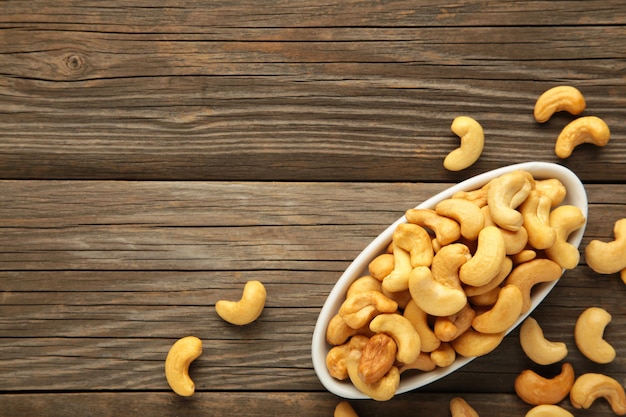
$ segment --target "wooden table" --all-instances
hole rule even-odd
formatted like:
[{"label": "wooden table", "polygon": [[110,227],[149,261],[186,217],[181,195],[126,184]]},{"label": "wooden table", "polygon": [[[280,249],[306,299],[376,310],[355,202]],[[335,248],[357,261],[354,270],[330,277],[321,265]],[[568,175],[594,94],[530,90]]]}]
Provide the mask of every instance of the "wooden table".
[{"label": "wooden table", "polygon": [[[313,0],[239,1],[27,1],[1,1],[0,7],[0,416],[243,415],[331,416],[340,398],[324,390],[312,368],[310,342],[318,312],[342,271],[370,240],[408,209],[451,184],[503,165],[534,160],[560,163],[575,171],[586,186],[590,203],[587,228],[581,249],[592,239],[613,240],[613,223],[626,214],[626,7],[621,0],[509,2],[363,1],[318,2]],[[617,275],[599,275],[586,266],[584,255],[577,269],[568,271],[535,315],[549,339],[566,342],[575,372],[603,372],[626,384],[626,288]],[[360,416],[449,416],[448,401],[462,395],[483,416],[523,416],[530,407],[515,396],[513,380],[528,367],[550,378],[561,365],[535,366],[523,355],[516,330],[492,353],[439,382],[385,402],[351,401]],[[601,116],[613,134],[608,146],[580,145],[567,160],[554,156],[555,137],[575,116],[560,113],[541,126],[532,117],[534,102],[544,90],[563,83],[579,87],[588,102],[584,115]],[[598,366],[580,355],[573,341],[573,326],[578,315],[589,306],[603,306],[614,316],[604,335],[619,353],[614,363]],[[205,353],[190,366],[197,391],[191,398],[180,398],[169,389],[164,374],[164,358],[174,341],[190,334],[202,339]],[[443,169],[442,159],[460,143],[449,126],[458,114],[476,118],[485,129],[486,145],[479,162],[462,172]],[[218,299],[238,299],[245,281],[261,280],[268,290],[266,309],[254,324],[238,328],[219,319],[213,307]],[[590,411],[575,411],[567,399],[560,404],[578,416],[613,416],[605,400],[597,400]]]}]

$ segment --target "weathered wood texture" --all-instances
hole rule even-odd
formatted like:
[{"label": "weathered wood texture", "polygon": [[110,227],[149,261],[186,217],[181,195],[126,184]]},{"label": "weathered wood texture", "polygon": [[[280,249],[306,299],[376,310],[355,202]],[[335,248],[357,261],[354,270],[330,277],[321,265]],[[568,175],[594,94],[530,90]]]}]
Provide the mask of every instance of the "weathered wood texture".
[{"label": "weathered wood texture", "polygon": [[[250,2],[185,0],[91,1],[4,0],[0,10],[0,416],[212,415],[330,415],[339,398],[323,389],[311,366],[310,341],[318,312],[339,275],[368,242],[406,210],[453,183],[493,168],[531,160],[559,162],[575,171],[585,183],[591,207],[583,247],[592,239],[611,240],[613,223],[626,214],[626,7],[622,1],[443,2],[426,0],[320,2],[312,0]],[[579,267],[567,273],[535,314],[549,339],[565,341],[576,372],[604,372],[626,384],[626,311],[622,301],[626,288],[617,275],[600,276],[587,267],[583,256]],[[530,407],[514,395],[513,380],[520,371],[529,367],[547,376],[556,374],[559,366],[537,367],[524,356],[514,331],[489,358],[478,359],[459,372],[420,391],[401,395],[388,402],[352,401],[360,416],[449,416],[448,401],[458,394],[467,399],[483,417],[524,414]],[[574,116],[559,113],[543,126],[532,120],[533,103],[544,90],[560,83],[579,87],[587,100],[586,115],[598,115],[609,124],[613,136],[605,148],[582,144],[569,159],[559,160],[553,150],[556,135]],[[573,324],[584,307],[602,305],[614,315],[605,337],[619,352],[615,363],[597,366],[579,354],[573,339]],[[163,370],[165,354],[176,339],[192,333],[204,341],[204,353],[190,369],[198,391],[190,400],[177,397],[168,387]],[[451,173],[441,167],[444,156],[459,145],[449,123],[461,113],[475,118],[484,126],[487,144],[479,162],[463,172]],[[241,328],[225,324],[213,311],[216,300],[237,297],[249,279],[260,279],[268,289],[267,306],[257,323]],[[614,416],[604,399],[583,414],[564,399],[562,405],[577,415]]]}]

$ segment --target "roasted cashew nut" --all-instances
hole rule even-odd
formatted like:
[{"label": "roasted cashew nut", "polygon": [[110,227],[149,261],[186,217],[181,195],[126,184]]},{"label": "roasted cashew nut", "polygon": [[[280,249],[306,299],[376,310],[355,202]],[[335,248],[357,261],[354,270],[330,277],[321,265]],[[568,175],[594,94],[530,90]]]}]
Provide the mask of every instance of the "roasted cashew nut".
[{"label": "roasted cashew nut", "polygon": [[449,404],[450,411],[452,417],[479,417],[479,416],[475,409],[472,408],[467,401],[460,397],[454,397]]},{"label": "roasted cashew nut", "polygon": [[485,284],[481,286],[465,286],[465,291],[468,297],[472,297],[490,292],[492,290],[500,286],[501,284],[511,272],[513,267],[513,260],[509,257],[505,257],[503,260],[500,271],[498,273],[492,280]]},{"label": "roasted cashew nut", "polygon": [[428,267],[415,267],[412,272],[409,279],[409,290],[414,301],[424,311],[434,316],[449,316],[455,314],[461,310],[467,302],[467,297],[461,286],[452,287],[435,280],[431,271]]},{"label": "roasted cashew nut", "polygon": [[612,319],[611,315],[604,309],[597,307],[590,307],[581,313],[576,322],[574,331],[575,343],[582,354],[589,359],[597,363],[604,364],[612,362],[616,356],[616,351],[603,337],[605,329]]},{"label": "roasted cashew nut", "polygon": [[427,209],[408,209],[405,213],[406,218],[409,223],[417,224],[434,232],[439,245],[444,246],[454,242],[460,238],[461,234],[460,225],[455,221],[447,217],[438,215],[435,210]]},{"label": "roasted cashew nut", "polygon": [[368,269],[371,276],[376,279],[382,282],[384,278],[392,272],[394,268],[394,257],[393,253],[383,253],[372,260],[368,265]]},{"label": "roasted cashew nut", "polygon": [[558,207],[551,211],[549,221],[551,226],[556,232],[556,238],[554,244],[545,250],[547,257],[556,262],[564,269],[573,269],[578,265],[580,258],[580,253],[577,247],[569,243],[567,240],[570,234],[584,225],[586,220],[580,208],[572,205],[564,205]]},{"label": "roasted cashew nut", "polygon": [[451,365],[455,361],[456,357],[456,353],[454,349],[450,344],[446,342],[441,344],[438,348],[430,353],[431,358],[434,363],[439,367],[443,368]]},{"label": "roasted cashew nut", "polygon": [[400,373],[413,369],[422,371],[427,372],[434,370],[437,366],[433,361],[430,355],[430,352],[426,352],[422,351],[414,362],[407,364],[399,364]]},{"label": "roasted cashew nut", "polygon": [[551,404],[556,404],[567,397],[574,383],[575,377],[574,369],[571,364],[566,362],[562,365],[560,374],[550,379],[541,376],[529,369],[523,371],[515,378],[514,387],[517,394],[524,402],[532,405]]},{"label": "roasted cashew nut", "polygon": [[562,111],[566,111],[574,115],[580,114],[585,110],[586,104],[585,100],[581,92],[573,86],[557,86],[549,89],[539,96],[535,104],[534,111],[534,117],[537,122],[543,123],[549,120],[554,113]]},{"label": "roasted cashew nut", "polygon": [[527,172],[518,170],[503,175],[491,181],[491,184],[488,191],[488,205],[491,218],[496,224],[504,229],[515,232],[523,225],[523,218],[520,212],[515,210],[526,198],[530,192],[533,186],[533,182],[532,175]]},{"label": "roasted cashew nut", "polygon": [[354,295],[368,291],[373,291],[382,292],[382,287],[381,283],[382,282],[371,276],[367,275],[358,278],[349,286],[346,292],[346,298],[349,298]]},{"label": "roasted cashew nut", "polygon": [[612,274],[626,269],[626,217],[615,222],[613,231],[615,240],[611,242],[604,242],[597,240],[591,240],[585,249],[585,258],[588,265],[596,272],[602,274]]},{"label": "roasted cashew nut", "polygon": [[462,310],[452,316],[440,317],[435,317],[434,329],[434,333],[439,340],[443,342],[449,342],[457,338],[471,327],[472,321],[476,315],[475,311],[469,303],[467,303]]},{"label": "roasted cashew nut", "polygon": [[400,373],[397,367],[393,366],[389,372],[382,378],[374,384],[367,384],[361,379],[358,373],[358,365],[361,354],[361,352],[357,350],[353,350],[349,355],[346,361],[347,368],[349,377],[353,385],[362,393],[377,401],[386,401],[392,399],[398,388],[400,380]]},{"label": "roasted cashew nut", "polygon": [[557,138],[555,146],[555,152],[558,157],[564,159],[569,157],[577,146],[583,143],[591,143],[597,146],[602,147],[608,144],[610,137],[610,130],[607,124],[601,119],[595,116],[586,116],[575,119],[565,126]]},{"label": "roasted cashew nut", "polygon": [[478,246],[473,256],[459,268],[459,278],[464,284],[474,286],[481,286],[486,284],[492,280],[500,271],[506,255],[506,249],[504,239],[499,229],[495,226],[489,226],[482,229],[478,236]]},{"label": "roasted cashew nut", "polygon": [[393,338],[397,346],[396,359],[402,363],[410,363],[416,360],[418,355],[421,350],[421,340],[417,331],[408,319],[397,313],[390,313],[376,316],[371,322],[369,327],[372,332],[379,333],[385,333]]},{"label": "roasted cashew nut", "polygon": [[410,254],[410,263],[412,267],[421,266],[430,266],[434,255],[430,234],[424,228],[416,224],[408,223],[401,223],[396,229],[393,234],[392,239],[394,247],[399,247],[406,251]]},{"label": "roasted cashew nut", "polygon": [[565,409],[557,405],[547,404],[543,404],[534,407],[526,413],[525,417],[573,417],[575,416]]},{"label": "roasted cashew nut", "polygon": [[537,284],[543,282],[549,282],[554,281],[560,278],[562,274],[562,269],[557,263],[548,259],[540,259],[542,258],[523,263],[515,267],[504,282],[503,285],[516,285],[522,292],[524,299],[522,313],[527,312],[531,306],[531,290]]},{"label": "roasted cashew nut", "polygon": [[545,339],[543,330],[534,318],[528,316],[524,321],[520,329],[520,333],[519,337],[521,346],[526,355],[534,362],[540,365],[548,365],[556,363],[560,361],[566,357],[568,352],[567,345],[563,342],[553,342]]},{"label": "roasted cashew nut", "polygon": [[239,325],[246,325],[256,320],[261,314],[264,308],[267,294],[264,285],[258,281],[249,281],[244,285],[243,294],[239,301],[219,300],[215,305],[216,312],[222,319],[232,324]]},{"label": "roasted cashew nut", "polygon": [[566,187],[559,179],[553,178],[548,178],[550,179],[535,180],[535,188],[541,195],[546,196],[551,199],[551,205],[553,208],[561,204],[565,197],[567,193]]},{"label": "roasted cashew nut", "polygon": [[352,350],[357,350],[362,351],[369,340],[368,336],[360,335],[355,335],[346,343],[337,346],[333,346],[328,352],[326,356],[326,365],[330,375],[339,380],[344,380],[348,378],[348,374],[346,364],[347,357]]},{"label": "roasted cashew nut", "polygon": [[394,243],[393,248],[394,268],[389,275],[383,278],[382,285],[383,289],[390,292],[398,292],[408,289],[408,277],[412,269],[410,253]]},{"label": "roasted cashew nut", "polygon": [[475,240],[484,226],[484,216],[480,208],[475,204],[467,200],[450,198],[442,201],[436,205],[435,210],[439,215],[451,218],[458,222],[460,226],[460,231],[462,236],[469,240]]},{"label": "roasted cashew nut", "polygon": [[430,352],[438,348],[441,342],[429,325],[428,320],[428,314],[417,306],[417,305],[412,299],[406,306],[403,312],[403,316],[411,322],[419,335],[421,343],[421,352]]},{"label": "roasted cashew nut", "polygon": [[524,225],[528,234],[528,242],[534,249],[542,250],[551,247],[554,243],[556,239],[556,231],[550,225],[550,215],[552,204],[551,199],[547,196],[541,194],[536,190],[532,190],[527,198],[520,206],[520,211],[524,220]]},{"label": "roasted cashew nut", "polygon": [[589,409],[596,399],[601,398],[606,399],[614,413],[618,415],[626,415],[626,394],[621,384],[613,378],[603,374],[595,373],[586,373],[578,377],[574,383],[570,392],[570,400],[573,406],[578,409],[582,408]]},{"label": "roasted cashew nut", "polygon": [[485,355],[497,348],[502,341],[506,332],[486,334],[488,333],[481,333],[471,328],[451,342],[453,349],[460,355],[466,357],[476,357]]},{"label": "roasted cashew nut", "polygon": [[368,340],[361,351],[358,370],[360,378],[367,383],[374,383],[381,379],[391,368],[395,362],[397,354],[397,345],[392,337],[384,333],[377,333]]},{"label": "roasted cashew nut", "polygon": [[451,125],[451,129],[455,134],[461,138],[461,142],[460,147],[449,153],[444,160],[443,164],[445,168],[451,171],[459,171],[469,167],[479,159],[484,147],[484,134],[482,126],[475,120],[466,116],[458,116],[453,121]]},{"label": "roasted cashew nut", "polygon": [[194,336],[188,336],[178,340],[173,344],[168,353],[165,362],[165,372],[167,381],[169,385],[175,393],[181,396],[190,396],[194,394],[195,390],[195,385],[189,374],[189,367],[192,362],[202,354],[202,341],[198,338]]},{"label": "roasted cashew nut", "polygon": [[472,327],[478,331],[484,333],[500,333],[505,331],[515,323],[520,316],[523,306],[523,295],[520,289],[514,285],[506,285],[500,289],[497,301],[491,309],[483,313],[477,315],[472,321]]},{"label": "roasted cashew nut", "polygon": [[364,292],[355,294],[345,300],[340,307],[338,314],[345,322],[350,327],[354,329],[359,329],[368,324],[375,315],[382,313],[391,313],[396,311],[398,306],[396,302],[378,291],[366,291]]},{"label": "roasted cashew nut", "polygon": [[336,406],[334,412],[333,417],[358,417],[358,415],[352,407],[348,401],[340,401]]},{"label": "roasted cashew nut", "polygon": [[326,330],[326,340],[330,345],[338,346],[343,344],[352,336],[357,334],[358,329],[354,329],[347,325],[343,318],[339,314],[335,314],[330,320]]}]

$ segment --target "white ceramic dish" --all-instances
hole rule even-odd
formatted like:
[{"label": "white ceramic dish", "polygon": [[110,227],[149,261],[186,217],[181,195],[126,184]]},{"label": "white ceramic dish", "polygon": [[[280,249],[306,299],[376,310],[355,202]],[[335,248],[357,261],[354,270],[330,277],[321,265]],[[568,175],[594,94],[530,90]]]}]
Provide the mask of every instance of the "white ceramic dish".
[{"label": "white ceramic dish", "polygon": [[[368,264],[376,256],[384,252],[391,239],[394,231],[400,223],[407,222],[404,216],[391,225],[371,242],[355,259],[343,273],[329,295],[318,317],[312,340],[312,358],[315,371],[323,385],[331,392],[341,397],[349,399],[364,399],[368,398],[354,387],[350,381],[340,381],[332,377],[326,368],[325,359],[331,346],[326,342],[325,333],[330,320],[338,311],[345,298],[345,291],[355,279],[368,274]],[[583,185],[577,176],[570,170],[560,165],[543,162],[528,162],[504,167],[478,175],[449,188],[418,205],[417,208],[433,208],[439,202],[452,196],[455,192],[463,190],[468,191],[479,188],[490,180],[508,172],[520,169],[529,171],[536,179],[557,178],[566,186],[567,194],[562,204],[574,205],[580,208],[586,219],[588,213],[587,196]],[[427,372],[402,375],[397,394],[417,389],[440,379],[464,366],[475,359],[459,357],[451,366]],[[558,281],[539,284],[533,288],[531,309],[519,318],[515,324],[508,330],[507,334],[517,327],[541,302],[549,293]],[[580,246],[585,226],[570,234],[568,241],[576,247]]]}]

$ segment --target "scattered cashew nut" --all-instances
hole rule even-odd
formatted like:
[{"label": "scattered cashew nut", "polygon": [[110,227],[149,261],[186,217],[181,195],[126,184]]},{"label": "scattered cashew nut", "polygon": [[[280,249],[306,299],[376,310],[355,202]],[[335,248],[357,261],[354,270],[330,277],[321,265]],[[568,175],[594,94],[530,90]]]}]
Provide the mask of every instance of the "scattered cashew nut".
[{"label": "scattered cashew nut", "polygon": [[607,124],[601,119],[595,116],[586,116],[575,119],[565,126],[557,138],[555,146],[555,152],[558,157],[564,159],[569,157],[572,153],[575,147],[583,143],[592,143],[597,146],[603,147],[609,142],[610,136],[610,130]]},{"label": "scattered cashew nut", "polygon": [[576,87],[565,86],[557,86],[549,89],[539,96],[535,104],[534,111],[534,117],[537,122],[543,123],[549,120],[554,113],[562,111],[566,111],[574,115],[578,115],[584,111],[586,106],[585,100],[581,92]]},{"label": "scattered cashew nut", "polygon": [[190,396],[194,394],[195,390],[195,385],[189,374],[189,367],[192,362],[202,354],[202,341],[198,338],[194,336],[187,336],[178,340],[173,344],[168,353],[165,362],[165,372],[167,381],[169,385],[175,393],[181,396]]},{"label": "scattered cashew nut", "polygon": [[352,407],[348,401],[340,401],[336,406],[334,412],[333,417],[358,417],[358,415],[354,409]]},{"label": "scattered cashew nut", "polygon": [[525,417],[573,417],[575,416],[565,409],[557,405],[547,404],[543,404],[534,407],[526,413]]},{"label": "scattered cashew nut", "polygon": [[460,397],[454,397],[449,404],[450,411],[452,417],[479,417],[478,413],[471,407],[467,401]]},{"label": "scattered cashew nut", "polygon": [[451,129],[455,134],[461,138],[461,142],[460,147],[449,153],[444,160],[443,164],[445,168],[451,171],[459,171],[469,167],[479,159],[484,147],[484,132],[482,127],[477,121],[470,117],[466,116],[458,116],[453,121],[451,125]]},{"label": "scattered cashew nut", "polygon": [[582,354],[589,359],[597,363],[604,364],[612,362],[616,356],[616,351],[607,341],[602,338],[606,327],[610,322],[612,318],[610,314],[602,308],[598,307],[589,307],[580,314],[576,322],[574,331],[575,343]]},{"label": "scattered cashew nut", "polygon": [[582,408],[589,409],[596,399],[601,398],[606,399],[614,413],[618,415],[626,415],[626,394],[621,384],[613,378],[607,375],[596,373],[586,373],[577,378],[570,392],[570,400],[573,406],[578,409]]},{"label": "scattered cashew nut", "polygon": [[626,217],[615,222],[613,231],[615,240],[611,242],[603,242],[599,240],[591,240],[585,249],[585,258],[588,265],[596,272],[602,274],[610,274],[626,270]]},{"label": "scattered cashew nut", "polygon": [[520,329],[520,333],[519,337],[521,346],[526,355],[534,362],[540,365],[548,365],[556,363],[560,361],[566,357],[568,353],[567,345],[563,342],[553,342],[545,339],[543,331],[538,322],[533,317],[527,317],[524,321]]},{"label": "scattered cashew nut", "polygon": [[239,301],[220,300],[216,302],[215,307],[217,314],[224,320],[232,324],[239,325],[246,325],[256,320],[261,314],[264,308],[267,294],[264,285],[259,281],[249,281],[244,285],[243,294]]},{"label": "scattered cashew nut", "polygon": [[574,370],[571,364],[566,362],[562,365],[560,374],[550,379],[541,376],[529,369],[523,371],[515,378],[514,387],[517,394],[524,402],[532,405],[551,404],[556,404],[567,397],[575,381],[575,375]]}]

